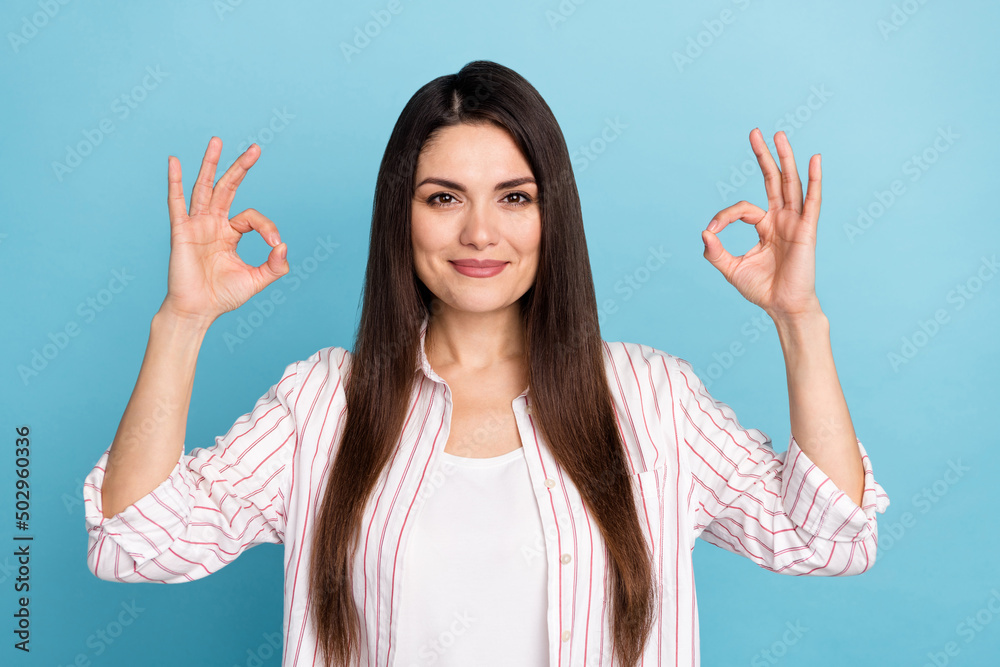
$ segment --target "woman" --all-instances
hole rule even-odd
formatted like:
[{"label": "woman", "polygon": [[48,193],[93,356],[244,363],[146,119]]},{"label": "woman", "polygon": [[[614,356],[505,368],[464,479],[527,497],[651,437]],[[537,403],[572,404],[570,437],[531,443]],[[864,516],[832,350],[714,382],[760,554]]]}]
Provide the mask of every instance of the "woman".
[{"label": "woman", "polygon": [[[498,64],[479,60],[423,86],[407,103],[391,135],[378,174],[361,319],[353,352],[331,346],[287,367],[282,377],[214,446],[183,453],[185,423],[199,346],[210,323],[289,271],[276,224],[251,208],[228,219],[234,193],[260,151],[252,145],[213,186],[222,142],[211,139],[186,212],[179,162],[169,158],[171,240],[168,293],[152,323],[146,357],[114,440],[85,481],[90,568],[101,579],[182,582],[215,572],[247,548],[264,541],[285,544],[284,664],[601,665],[698,665],[699,655],[691,550],[696,537],[751,558],[763,567],[785,574],[841,575],[862,573],[875,562],[877,516],[888,504],[853,429],[833,364],[827,324],[813,289],[815,236],[820,200],[820,156],[812,156],[805,201],[787,138],[776,135],[780,171],[757,130],[749,137],[765,177],[768,211],[743,201],[718,213],[703,233],[705,256],[742,294],[773,317],[786,358],[792,435],[787,454],[775,454],[765,433],[741,427],[729,406],[713,399],[685,360],[644,345],[601,341],[580,207],[565,140],[548,106],[526,79]],[[762,241],[740,258],[726,252],[715,234],[737,218],[755,224]],[[265,264],[250,268],[235,254],[238,239],[254,229],[273,247]]]}]

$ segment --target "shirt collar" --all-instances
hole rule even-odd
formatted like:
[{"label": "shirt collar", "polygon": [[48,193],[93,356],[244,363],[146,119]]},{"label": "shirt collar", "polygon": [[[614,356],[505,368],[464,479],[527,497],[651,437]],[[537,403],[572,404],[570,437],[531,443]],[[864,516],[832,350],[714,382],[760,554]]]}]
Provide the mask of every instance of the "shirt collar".
[{"label": "shirt collar", "polygon": [[417,361],[415,371],[421,371],[429,378],[439,383],[446,384],[444,380],[434,371],[430,365],[426,354],[425,345],[426,336],[429,320],[429,316],[425,314],[420,326],[419,337],[419,348]]}]

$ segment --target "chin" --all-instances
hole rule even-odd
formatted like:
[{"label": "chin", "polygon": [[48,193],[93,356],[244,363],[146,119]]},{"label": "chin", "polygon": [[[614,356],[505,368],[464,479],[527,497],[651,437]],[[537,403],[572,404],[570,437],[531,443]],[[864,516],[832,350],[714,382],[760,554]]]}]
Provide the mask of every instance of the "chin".
[{"label": "chin", "polygon": [[484,313],[488,313],[505,309],[509,305],[504,303],[458,303],[451,306],[456,310],[465,312]]},{"label": "chin", "polygon": [[505,309],[517,303],[516,301],[509,303],[505,300],[501,299],[464,299],[450,300],[446,301],[447,305],[452,309],[457,311],[481,313],[487,313]]}]

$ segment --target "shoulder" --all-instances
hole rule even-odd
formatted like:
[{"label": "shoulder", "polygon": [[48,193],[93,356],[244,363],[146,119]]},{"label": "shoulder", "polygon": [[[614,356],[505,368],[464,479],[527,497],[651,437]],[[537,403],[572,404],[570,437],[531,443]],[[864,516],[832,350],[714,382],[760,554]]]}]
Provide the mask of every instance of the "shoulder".
[{"label": "shoulder", "polygon": [[291,377],[293,382],[298,387],[328,384],[331,379],[342,380],[349,370],[352,356],[350,351],[342,347],[336,346],[330,346],[319,349],[309,356],[287,365],[283,375],[282,382]]},{"label": "shoulder", "polygon": [[654,395],[669,397],[672,400],[682,400],[691,395],[702,395],[707,393],[705,385],[696,373],[691,363],[683,358],[652,346],[636,343],[618,341],[614,342],[602,341],[605,365],[610,387],[624,394],[641,393],[651,390]]},{"label": "shoulder", "polygon": [[610,365],[615,369],[646,370],[654,374],[668,374],[674,376],[681,374],[694,375],[693,367],[687,360],[675,355],[648,345],[633,342],[615,341],[602,341],[603,352],[606,365]]},{"label": "shoulder", "polygon": [[681,424],[689,424],[691,412],[703,412],[711,406],[722,407],[711,396],[706,385],[698,375],[690,362],[681,357],[648,345],[626,342],[610,342],[602,341],[609,389],[614,397],[623,407],[630,408],[629,414],[637,414],[634,408],[641,409],[643,415],[655,414],[660,423],[672,424],[675,429]]}]

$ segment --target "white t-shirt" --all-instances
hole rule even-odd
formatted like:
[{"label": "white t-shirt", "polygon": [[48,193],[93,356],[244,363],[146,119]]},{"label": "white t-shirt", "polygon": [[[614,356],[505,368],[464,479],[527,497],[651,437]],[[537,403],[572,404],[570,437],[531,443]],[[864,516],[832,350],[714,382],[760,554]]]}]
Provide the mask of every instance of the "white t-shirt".
[{"label": "white t-shirt", "polygon": [[532,491],[523,447],[500,456],[489,458],[468,458],[443,452],[438,484],[432,483],[412,529],[403,560],[400,607],[396,637],[398,664],[402,667],[503,666],[548,667],[546,572],[543,533],[535,495]]}]

